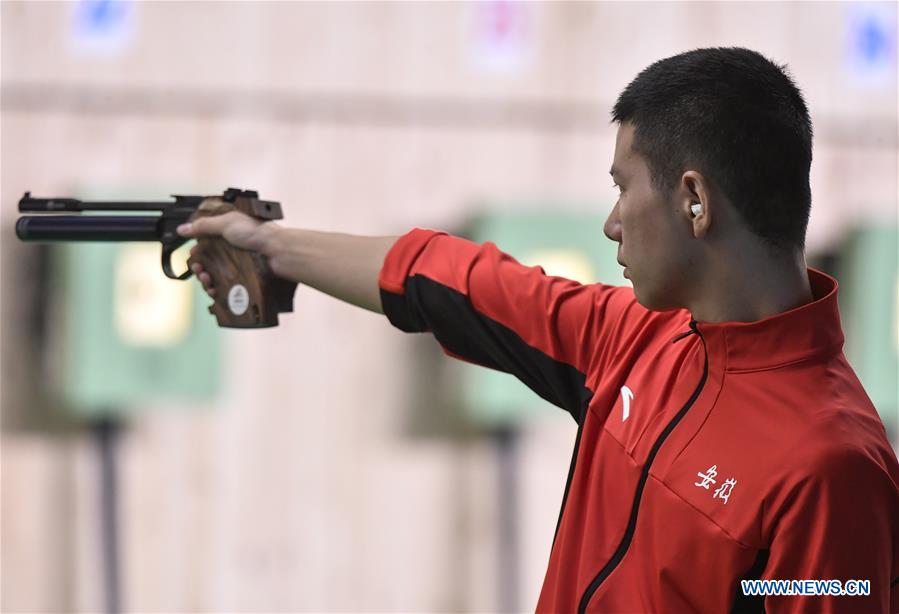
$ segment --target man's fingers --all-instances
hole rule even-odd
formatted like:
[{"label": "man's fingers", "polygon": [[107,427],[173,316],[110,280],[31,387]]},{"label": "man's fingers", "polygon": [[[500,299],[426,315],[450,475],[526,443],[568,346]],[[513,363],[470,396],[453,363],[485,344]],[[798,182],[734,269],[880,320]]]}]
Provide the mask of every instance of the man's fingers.
[{"label": "man's fingers", "polygon": [[[199,218],[190,223],[179,225],[176,230],[179,235],[185,238],[193,238],[205,236],[221,236],[234,224],[247,216],[235,211],[220,215],[216,215]],[[215,293],[210,276],[199,262],[194,262],[189,269],[195,274],[209,296],[214,297]],[[200,245],[196,245],[190,248],[190,255],[195,258],[201,254]],[[228,241],[241,247],[241,243],[236,243],[234,237],[229,237]]]},{"label": "man's fingers", "polygon": [[213,290],[211,276],[206,272],[200,264],[195,262],[190,266],[190,270],[194,273],[203,286],[205,291],[211,296],[215,295]]}]

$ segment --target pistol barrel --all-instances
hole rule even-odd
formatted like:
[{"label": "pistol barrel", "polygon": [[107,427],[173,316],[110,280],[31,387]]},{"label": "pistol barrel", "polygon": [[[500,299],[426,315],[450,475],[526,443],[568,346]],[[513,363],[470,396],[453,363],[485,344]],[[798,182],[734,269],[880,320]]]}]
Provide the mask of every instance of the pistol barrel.
[{"label": "pistol barrel", "polygon": [[19,239],[26,241],[160,241],[160,216],[78,216],[56,215],[53,216],[23,216],[16,222],[16,233]]},{"label": "pistol barrel", "polygon": [[72,198],[32,198],[30,192],[26,192],[19,202],[19,212],[49,212],[53,213],[62,212],[105,211],[161,211],[176,204],[171,202],[135,201],[84,201]]}]

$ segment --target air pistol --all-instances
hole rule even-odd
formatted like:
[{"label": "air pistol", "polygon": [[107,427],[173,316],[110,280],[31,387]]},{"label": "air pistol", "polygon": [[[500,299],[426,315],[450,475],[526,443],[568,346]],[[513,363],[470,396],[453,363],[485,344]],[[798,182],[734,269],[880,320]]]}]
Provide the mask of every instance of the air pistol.
[{"label": "air pistol", "polygon": [[[171,255],[189,240],[176,233],[177,226],[205,216],[221,215],[231,211],[238,211],[261,220],[283,219],[280,202],[260,200],[256,191],[229,188],[220,196],[173,195],[174,202],[118,201],[84,201],[72,198],[35,198],[27,191],[19,202],[19,212],[31,214],[20,217],[16,224],[16,234],[22,241],[45,242],[98,242],[157,241],[162,244],[162,270],[168,278],[186,281],[192,274],[189,266],[199,261],[214,281],[215,299],[209,310],[216,318],[219,326],[235,328],[259,328],[277,326],[279,312],[293,312],[293,298],[297,283],[273,275],[263,255],[234,247],[220,237],[199,237],[197,253],[188,259],[188,269],[180,274],[172,269]],[[148,215],[134,215],[145,211]]]}]

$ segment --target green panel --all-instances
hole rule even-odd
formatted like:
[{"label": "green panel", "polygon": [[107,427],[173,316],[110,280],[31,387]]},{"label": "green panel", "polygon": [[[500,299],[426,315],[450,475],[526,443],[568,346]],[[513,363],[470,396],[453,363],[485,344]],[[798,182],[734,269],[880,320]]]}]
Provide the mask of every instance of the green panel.
[{"label": "green panel", "polygon": [[90,416],[129,413],[145,402],[168,400],[205,400],[215,395],[219,384],[220,356],[220,333],[214,318],[206,309],[210,301],[195,280],[180,281],[167,279],[161,269],[161,245],[157,243],[85,243],[59,245],[55,251],[56,270],[62,277],[62,315],[65,341],[60,392],[76,414]]},{"label": "green panel", "polygon": [[[559,211],[547,208],[516,211],[494,211],[478,217],[466,228],[465,236],[479,243],[489,241],[524,264],[542,266],[547,274],[570,278],[585,283],[603,282],[618,285],[629,284],[616,260],[617,244],[603,235],[603,226],[606,216],[602,207],[596,205],[594,214]],[[477,424],[488,427],[504,426],[561,410],[542,399],[511,375],[460,362],[463,370],[462,402],[468,416]]]},{"label": "green panel", "polygon": [[860,228],[844,246],[839,259],[840,307],[846,339],[845,349],[847,357],[891,433],[896,434],[899,429],[899,324],[899,229],[895,226]]}]

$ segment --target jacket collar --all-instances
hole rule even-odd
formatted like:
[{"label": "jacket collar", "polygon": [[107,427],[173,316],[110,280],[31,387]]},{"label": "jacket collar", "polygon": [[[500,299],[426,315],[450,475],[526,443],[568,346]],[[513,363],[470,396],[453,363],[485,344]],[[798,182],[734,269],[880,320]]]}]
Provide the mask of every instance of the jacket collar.
[{"label": "jacket collar", "polygon": [[830,357],[841,351],[844,339],[837,301],[838,284],[835,279],[820,271],[809,268],[808,273],[813,298],[812,302],[782,313],[754,322],[733,322],[711,323],[696,322],[696,327],[708,344],[725,353],[728,371],[768,369],[810,359]]}]

